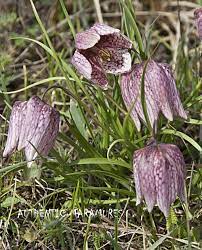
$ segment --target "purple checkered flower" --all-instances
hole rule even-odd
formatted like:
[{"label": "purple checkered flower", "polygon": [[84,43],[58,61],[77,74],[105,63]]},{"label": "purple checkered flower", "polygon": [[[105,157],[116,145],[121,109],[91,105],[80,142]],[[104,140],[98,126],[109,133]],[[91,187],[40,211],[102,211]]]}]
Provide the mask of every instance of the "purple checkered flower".
[{"label": "purple checkered flower", "polygon": [[72,63],[81,75],[90,80],[94,83],[99,85],[102,89],[107,89],[108,83],[106,73],[116,74],[128,72],[131,68],[131,57],[128,51],[132,46],[132,42],[127,38],[121,34],[119,29],[116,29],[104,24],[97,23],[89,29],[76,35],[76,50],[74,54],[72,59]]},{"label": "purple checkered flower", "polygon": [[198,32],[199,37],[202,41],[202,8],[199,8],[195,10],[194,13],[196,25]]},{"label": "purple checkered flower", "polygon": [[57,136],[59,128],[59,113],[53,108],[47,104],[42,101],[38,96],[34,96],[27,101],[23,102],[19,101],[15,102],[11,113],[9,125],[8,135],[6,145],[3,153],[3,157],[7,158],[9,156],[16,150],[20,151],[24,148],[26,159],[28,163],[32,161],[37,157],[38,153],[44,156],[48,154],[51,148],[52,148]]},{"label": "purple checkered flower", "polygon": [[[145,99],[147,110],[148,117],[151,125],[153,127],[158,118],[160,112],[162,112],[167,119],[171,121],[173,120],[173,116],[178,116],[187,120],[187,116],[185,112],[181,103],[179,95],[172,72],[169,65],[165,63],[158,63],[152,60],[150,60],[147,65],[145,74],[144,79],[144,87]],[[121,81],[121,90],[123,99],[128,110],[129,110],[139,132],[141,127],[140,123],[140,119],[146,123],[141,101],[141,83],[144,66],[144,63],[134,64],[130,72],[123,75]]]},{"label": "purple checkered flower", "polygon": [[184,182],[186,174],[185,164],[183,156],[180,150],[176,145],[168,144],[157,144],[154,142],[142,149],[135,151],[133,160],[134,176],[136,192],[137,197],[136,204],[139,205],[144,196],[144,198],[150,213],[156,203],[167,218],[168,217],[171,204],[175,201],[175,200],[178,195],[183,202],[185,198],[184,189]]}]

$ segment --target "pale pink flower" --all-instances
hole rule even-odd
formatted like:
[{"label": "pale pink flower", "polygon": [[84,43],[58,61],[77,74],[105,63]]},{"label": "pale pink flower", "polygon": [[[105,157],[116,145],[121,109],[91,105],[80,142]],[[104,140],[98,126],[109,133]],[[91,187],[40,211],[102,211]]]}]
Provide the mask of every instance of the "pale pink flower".
[{"label": "pale pink flower", "polygon": [[194,11],[194,15],[197,29],[198,33],[200,39],[202,40],[202,7],[200,8],[199,8]]},{"label": "pale pink flower", "polygon": [[[167,119],[171,121],[173,120],[173,116],[178,116],[182,118],[186,119],[187,117],[182,105],[172,72],[168,64],[164,63],[158,63],[152,60],[150,60],[147,65],[144,80],[144,91],[147,110],[148,117],[151,125],[153,127],[158,118],[160,112],[162,112]],[[142,77],[144,66],[144,62],[142,63],[134,64],[130,72],[123,75],[121,81],[121,90],[123,99],[128,110],[132,109],[131,110],[131,115],[139,132],[141,127],[140,123],[140,119],[146,123],[141,101],[141,85]]]},{"label": "pale pink flower", "polygon": [[29,163],[37,157],[38,153],[44,156],[48,154],[51,148],[52,148],[57,136],[59,128],[59,113],[53,108],[44,102],[39,98],[39,97],[35,96],[24,102],[19,101],[15,102],[10,117],[8,135],[6,145],[3,154],[5,158],[9,156],[16,150],[20,151],[24,148],[26,159]]},{"label": "pale pink flower", "polygon": [[72,58],[72,63],[81,75],[90,80],[94,83],[99,85],[101,88],[106,89],[108,84],[106,73],[110,73],[115,74],[123,73],[129,71],[131,67],[131,57],[128,51],[132,46],[132,42],[127,38],[121,34],[119,29],[116,29],[104,24],[97,23],[89,29],[76,35],[76,50]]},{"label": "pale pink flower", "polygon": [[156,203],[167,218],[169,214],[169,210],[171,205],[175,200],[178,195],[183,202],[185,198],[184,189],[184,184],[186,172],[184,159],[182,153],[176,145],[168,144],[158,144],[154,143],[134,152],[133,164],[134,172],[134,177],[137,197],[136,204],[139,205],[144,196],[144,198],[150,213]]}]

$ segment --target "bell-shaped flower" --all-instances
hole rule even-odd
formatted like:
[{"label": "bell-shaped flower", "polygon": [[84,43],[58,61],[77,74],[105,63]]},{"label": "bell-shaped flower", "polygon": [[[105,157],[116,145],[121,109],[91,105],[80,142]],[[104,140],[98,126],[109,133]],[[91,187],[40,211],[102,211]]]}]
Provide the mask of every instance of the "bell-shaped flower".
[{"label": "bell-shaped flower", "polygon": [[135,184],[137,199],[135,204],[139,205],[144,196],[144,198],[150,213],[156,203],[167,218],[168,217],[171,204],[175,201],[177,195],[183,202],[185,198],[184,189],[185,176],[186,174],[185,164],[183,156],[181,152],[177,146],[172,144],[158,144],[154,143],[149,145],[142,149],[138,150],[134,152],[133,163]]},{"label": "bell-shaped flower", "polygon": [[[179,116],[182,118],[186,119],[187,117],[182,105],[172,72],[168,64],[164,63],[158,63],[152,60],[150,60],[147,65],[144,76],[144,89],[145,99],[148,117],[152,128],[154,127],[154,124],[157,120],[160,112],[162,112],[167,119],[171,121],[173,120],[173,116]],[[134,64],[131,71],[123,75],[121,81],[121,90],[123,99],[125,104],[127,108],[131,113],[131,117],[132,117],[139,132],[141,127],[140,123],[140,119],[146,122],[142,106],[141,97],[141,85],[143,73],[144,66],[144,62],[142,63]]]},{"label": "bell-shaped flower", "polygon": [[202,7],[200,8],[199,8],[194,11],[194,15],[197,29],[198,33],[200,39],[202,40]]},{"label": "bell-shaped flower", "polygon": [[20,151],[20,150],[24,149],[26,158],[29,167],[29,162],[33,161],[37,157],[38,153],[44,156],[48,155],[51,148],[52,148],[57,136],[59,129],[59,113],[53,108],[44,102],[37,96],[34,96],[28,100],[24,102],[18,101],[14,103],[10,117],[8,135],[6,145],[3,153],[3,157],[7,158],[9,156],[16,150]]},{"label": "bell-shaped flower", "polygon": [[119,29],[116,29],[104,24],[97,23],[89,29],[76,35],[76,50],[72,58],[72,63],[81,75],[90,80],[94,83],[99,85],[102,89],[107,89],[108,83],[106,73],[110,73],[114,74],[125,73],[131,69],[131,57],[128,51],[132,46],[132,42],[127,38],[121,34]]}]

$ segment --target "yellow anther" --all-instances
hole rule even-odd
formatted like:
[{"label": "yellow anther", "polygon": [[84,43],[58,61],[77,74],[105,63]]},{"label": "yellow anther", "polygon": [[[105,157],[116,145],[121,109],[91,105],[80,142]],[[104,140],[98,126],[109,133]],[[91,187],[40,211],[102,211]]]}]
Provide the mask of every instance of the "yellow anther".
[{"label": "yellow anther", "polygon": [[99,57],[100,57],[102,61],[110,61],[111,59],[111,55],[109,51],[105,49],[101,49],[100,51],[99,49]]}]

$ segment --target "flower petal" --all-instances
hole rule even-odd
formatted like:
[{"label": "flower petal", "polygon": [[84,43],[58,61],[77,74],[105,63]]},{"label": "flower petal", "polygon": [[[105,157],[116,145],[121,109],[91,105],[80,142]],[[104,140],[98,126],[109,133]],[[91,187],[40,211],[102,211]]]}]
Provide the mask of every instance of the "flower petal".
[{"label": "flower petal", "polygon": [[91,29],[96,31],[99,35],[104,36],[102,35],[107,35],[115,33],[119,33],[121,31],[118,29],[116,29],[105,24],[100,23],[96,23],[96,25],[95,23]]},{"label": "flower petal", "polygon": [[137,96],[138,91],[137,89],[138,85],[132,84],[132,86],[130,86],[131,80],[130,82],[128,78],[131,76],[128,74],[126,74],[122,76],[121,85],[121,89],[122,97],[128,111],[129,111],[134,122],[138,131],[140,131],[141,126],[140,123],[135,107],[137,102]]},{"label": "flower petal", "polygon": [[[171,204],[169,194],[170,196],[170,191],[172,191],[172,187],[173,183],[175,186],[175,180],[170,179],[170,166],[169,162],[165,159],[162,152],[157,148],[156,153],[153,164],[153,172],[155,180],[156,191],[157,197],[157,204],[162,212],[164,213],[165,217],[168,217],[169,213],[169,209]],[[159,144],[158,147],[160,147]]]},{"label": "flower petal", "polygon": [[60,119],[59,114],[56,110],[52,109],[52,111],[50,115],[50,120],[49,125],[44,132],[43,136],[41,139],[40,143],[38,147],[38,151],[44,156],[48,155],[48,154],[50,150],[53,146],[59,130],[59,123]]},{"label": "flower petal", "polygon": [[155,61],[151,60],[150,61],[148,64],[146,71],[147,85],[150,86],[148,85],[152,86],[150,88],[152,91],[153,95],[153,99],[155,98],[157,102],[159,107],[164,115],[168,120],[172,121],[173,119],[172,111],[168,100],[169,99],[168,96],[169,89],[168,84],[168,79],[164,71]]},{"label": "flower petal", "polygon": [[179,92],[178,92],[171,68],[168,64],[164,63],[159,63],[159,64],[163,69],[168,79],[167,81],[168,93],[169,100],[170,106],[175,116],[179,116],[184,119],[187,119],[187,115],[183,107],[179,96]]},{"label": "flower petal", "polygon": [[[72,64],[76,67],[80,74],[84,75],[87,79],[100,86],[101,88],[106,89],[107,89],[108,83],[106,75],[104,70],[98,57],[92,52],[87,50],[82,52],[82,54],[77,50],[74,55],[72,59]],[[88,60],[85,58],[88,57]]]},{"label": "flower petal", "polygon": [[174,181],[175,185],[173,185],[173,189],[171,193],[170,191],[170,202],[173,203],[177,195],[178,195],[183,202],[185,199],[184,186],[184,182],[186,175],[186,167],[183,156],[181,152],[177,146],[172,144],[161,144],[161,150],[165,152],[164,154],[166,158],[170,164],[171,167],[170,170],[171,179]]},{"label": "flower petal", "polygon": [[91,28],[92,29],[86,30],[88,31],[81,32],[76,35],[76,48],[78,49],[85,50],[92,47],[100,40],[100,36],[95,30]]},{"label": "flower petal", "polygon": [[132,47],[132,43],[127,37],[120,33],[113,33],[108,35],[102,36],[98,44],[101,47],[105,47],[117,49],[130,49]]},{"label": "flower petal", "polygon": [[[137,124],[137,119],[134,113],[138,114],[141,119],[146,123],[145,119],[141,102],[141,81],[143,69],[143,65],[141,64],[135,64],[130,72],[122,76],[121,83],[122,94],[124,94],[123,98],[125,102],[126,106],[131,107],[132,104],[135,100],[135,104],[133,110],[131,114],[137,126]],[[145,95],[147,110],[150,122],[153,127],[155,120],[157,120],[160,109],[156,99],[156,92],[151,86],[151,82],[146,73],[145,78]],[[140,130],[140,125],[136,127]]]},{"label": "flower petal", "polygon": [[86,58],[85,56],[81,54],[78,50],[76,50],[72,58],[71,62],[75,67],[81,75],[82,75],[86,78],[90,80],[91,79],[92,71],[92,67],[90,63]]},{"label": "flower petal", "polygon": [[130,70],[131,68],[131,56],[129,52],[126,51],[128,50],[120,50],[109,48],[108,49],[108,50],[111,56],[110,60],[108,62],[107,60],[103,61],[102,62],[103,69],[107,72],[105,73],[110,73],[115,74],[124,73]]},{"label": "flower petal", "polygon": [[20,137],[20,133],[22,126],[22,124],[27,107],[27,102],[16,101],[13,106],[11,114],[9,123],[9,127],[6,145],[3,153],[3,157],[6,157],[12,154],[14,150],[18,147],[19,137]]},{"label": "flower petal", "polygon": [[141,182],[139,174],[136,170],[135,172],[135,164],[134,167],[134,171],[133,169],[134,173],[135,188],[136,190],[136,205],[139,205],[140,204],[143,197],[141,190],[140,184]]},{"label": "flower petal", "polygon": [[202,8],[199,8],[195,10],[194,13],[196,24],[196,25],[198,32],[199,37],[202,41]]},{"label": "flower petal", "polygon": [[169,209],[171,205],[176,199],[177,195],[183,200],[184,196],[184,189],[185,169],[185,165],[184,160],[182,154],[177,146],[170,144],[160,144],[158,146],[159,154],[159,158],[156,160],[160,163],[154,163],[155,167],[154,172],[156,180],[157,194],[157,204],[167,218],[169,214]]},{"label": "flower petal", "polygon": [[[151,165],[153,162],[154,151],[152,147],[146,147],[145,149],[136,151],[133,158],[133,163],[136,169],[136,176],[139,175],[139,184],[138,182],[139,188],[137,185],[136,187],[136,191],[138,195],[143,194],[148,208],[148,211],[151,212],[156,202],[156,196],[155,181],[153,173],[153,168],[152,170]],[[139,190],[140,188],[141,192]]]},{"label": "flower petal", "polygon": [[[30,133],[30,135],[28,135],[29,140],[28,143],[25,148],[25,153],[26,159],[28,162],[34,160],[37,156],[38,155],[37,150],[40,154],[39,148],[41,147],[41,141],[44,135],[48,136],[50,135],[46,134],[46,131],[49,126],[51,126],[51,121],[50,117],[52,110],[52,108],[48,105],[41,101],[42,107],[40,111],[37,115],[37,127],[35,127],[35,130],[31,130]],[[33,119],[36,117],[32,116],[32,120]],[[36,151],[35,149],[36,147]]]},{"label": "flower petal", "polygon": [[97,63],[96,61],[96,63],[92,63],[92,75],[91,79],[93,83],[98,84],[102,89],[106,90],[108,87],[108,83],[107,78],[104,71]]},{"label": "flower petal", "polygon": [[42,108],[44,104],[45,103],[41,101],[39,97],[35,96],[33,96],[27,101],[27,105],[26,114],[24,114],[23,122],[22,127],[24,129],[21,129],[19,138],[18,149],[19,151],[24,148],[28,145],[33,136],[33,131],[35,131],[38,125],[39,116]]}]

